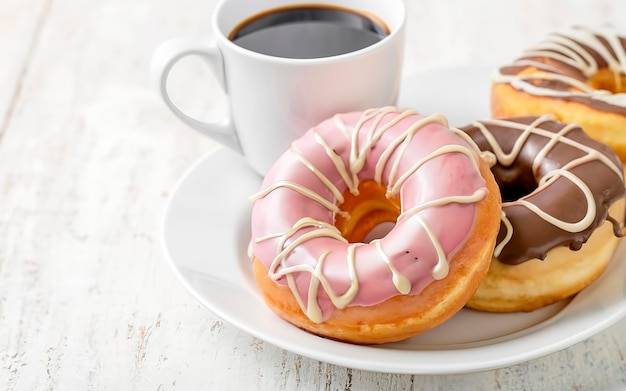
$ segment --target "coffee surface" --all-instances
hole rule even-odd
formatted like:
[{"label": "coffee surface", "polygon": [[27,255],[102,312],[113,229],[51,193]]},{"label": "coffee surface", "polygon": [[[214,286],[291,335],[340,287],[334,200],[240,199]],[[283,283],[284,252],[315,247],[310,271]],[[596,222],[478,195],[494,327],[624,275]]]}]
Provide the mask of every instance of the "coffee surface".
[{"label": "coffee surface", "polygon": [[230,38],[234,43],[246,49],[271,56],[302,59],[319,58],[339,55],[355,51],[374,44],[389,34],[386,28],[368,17],[357,12],[345,9],[307,6],[303,7],[281,9],[258,15],[247,20],[232,32]]}]

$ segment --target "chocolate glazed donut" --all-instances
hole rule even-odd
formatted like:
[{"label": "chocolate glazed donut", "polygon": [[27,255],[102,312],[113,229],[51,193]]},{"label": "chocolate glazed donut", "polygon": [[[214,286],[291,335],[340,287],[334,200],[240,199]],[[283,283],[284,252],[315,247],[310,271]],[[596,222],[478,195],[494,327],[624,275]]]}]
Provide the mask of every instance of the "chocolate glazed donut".
[{"label": "chocolate glazed donut", "polygon": [[579,126],[555,121],[551,116],[529,116],[503,120],[494,120],[478,122],[462,129],[475,141],[480,150],[493,152],[498,162],[491,168],[500,187],[503,199],[503,218],[495,255],[502,263],[517,264],[533,258],[543,259],[551,248],[564,245],[573,250],[579,250],[595,229],[607,219],[613,222],[615,234],[621,236],[621,229],[616,219],[608,215],[608,207],[624,196],[623,168],[619,159],[610,148],[589,138]]},{"label": "chocolate glazed donut", "polygon": [[591,138],[606,144],[612,148],[622,160],[626,162],[626,106],[626,36],[609,27],[593,29],[578,26],[548,36],[523,51],[520,57],[508,64],[500,67],[492,78],[491,101],[491,116],[497,118],[552,113],[562,122],[579,124]]},{"label": "chocolate glazed donut", "polygon": [[577,293],[600,276],[612,258],[622,235],[625,189],[622,163],[613,150],[587,136],[581,127],[556,121],[552,115],[483,120],[462,128],[485,154],[494,153],[496,160],[491,168],[503,196],[503,210],[501,224],[493,259],[489,271],[467,306],[475,309],[496,312],[530,311],[561,300]]}]

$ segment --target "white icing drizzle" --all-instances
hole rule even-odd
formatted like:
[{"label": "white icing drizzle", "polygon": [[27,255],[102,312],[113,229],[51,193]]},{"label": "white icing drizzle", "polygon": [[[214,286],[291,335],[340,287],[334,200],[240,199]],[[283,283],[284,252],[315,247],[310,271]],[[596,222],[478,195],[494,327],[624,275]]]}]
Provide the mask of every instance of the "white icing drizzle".
[{"label": "white icing drizzle", "polygon": [[[355,182],[350,174],[348,169],[341,158],[328,144],[316,131],[314,135],[315,140],[323,147],[325,151],[328,156],[333,162],[336,167],[338,172],[348,187],[349,191],[354,195],[358,195],[358,182]],[[335,116],[335,122],[340,122],[342,127],[345,128],[344,124]],[[315,171],[319,171],[315,167]]]},{"label": "white icing drizzle", "polygon": [[421,211],[437,206],[453,203],[474,203],[479,201],[487,195],[487,191],[484,187],[476,190],[472,195],[465,196],[459,195],[445,197],[420,204],[408,209],[403,211],[399,216],[397,221],[399,222],[409,217],[417,215]]},{"label": "white icing drizzle", "polygon": [[[355,264],[355,250],[364,243],[348,243],[334,225],[305,216],[296,222],[289,231],[272,233],[255,239],[257,243],[278,238],[276,254],[268,270],[268,276],[275,281],[285,278],[302,311],[314,322],[322,322],[322,313],[317,300],[320,287],[326,293],[335,307],[340,309],[348,306],[357,294],[359,287]],[[315,132],[314,139],[321,146],[352,193],[358,194],[359,179],[358,174],[363,168],[370,151],[384,133],[404,119],[418,113],[412,110],[406,110],[398,114],[394,107],[366,110],[350,133],[338,114],[333,119],[334,123],[350,140],[351,147],[348,166],[319,133]],[[397,194],[406,180],[418,170],[427,161],[448,153],[460,153],[466,155],[479,172],[477,159],[478,149],[472,150],[462,145],[451,145],[443,146],[417,162],[403,173],[399,173],[399,165],[412,139],[422,127],[432,123],[447,126],[447,121],[442,115],[432,115],[418,120],[399,135],[383,152],[376,166],[375,180],[382,184],[383,172],[388,172],[388,193]],[[306,242],[323,237],[328,237],[348,244],[346,263],[350,281],[350,287],[340,295],[334,291],[323,272],[324,261],[330,254],[330,250],[324,250],[314,266],[308,264],[286,265],[284,261],[296,248]],[[401,211],[398,222],[409,217],[416,217],[431,241],[438,258],[437,263],[432,270],[432,277],[437,280],[445,278],[449,270],[448,259],[436,235],[419,215],[422,210],[451,203],[476,203],[486,196],[487,190],[482,188],[468,196],[448,196]],[[282,188],[297,192],[323,206],[334,213],[343,213],[337,205],[311,190],[291,181],[279,181],[253,196],[252,200],[261,199],[277,189]],[[390,270],[393,283],[399,294],[409,294],[412,288],[412,282],[399,271],[383,249],[380,240],[372,241],[381,259]],[[307,169],[311,170],[330,191],[339,203],[343,198],[336,186],[298,150],[289,149]],[[311,275],[305,302],[295,283],[295,273],[305,272]],[[397,114],[391,119],[383,123],[387,114]],[[454,130],[459,136],[462,131]],[[470,143],[470,147],[475,147],[475,143]]]},{"label": "white icing drizzle", "polygon": [[457,128],[450,128],[451,132],[452,131],[463,139],[471,146],[473,150],[478,151],[480,157],[490,168],[494,166],[497,162],[496,156],[492,152],[488,151],[481,151],[476,143],[468,134]]},{"label": "white icing drizzle", "polygon": [[392,279],[395,286],[399,293],[404,294],[408,294],[411,289],[411,283],[409,279],[403,275],[399,273],[393,264],[391,260],[382,249],[381,242],[379,239],[373,241],[379,254],[381,258],[387,265],[392,273]]},{"label": "white icing drizzle", "polygon": [[[621,168],[605,155],[592,148],[565,136],[578,126],[574,124],[565,125],[559,132],[555,133],[541,128],[542,123],[555,120],[553,115],[545,115],[538,118],[529,125],[512,121],[495,119],[472,123],[472,125],[479,129],[496,155],[498,161],[504,166],[511,165],[517,158],[523,145],[531,134],[547,138],[549,140],[536,155],[532,163],[533,174],[538,182],[538,187],[531,193],[517,200],[503,203],[503,210],[514,205],[524,206],[545,221],[567,232],[575,233],[584,231],[593,224],[596,214],[596,204],[591,189],[583,180],[570,171],[574,168],[595,160],[600,161],[612,170],[623,181],[623,172]],[[526,200],[530,197],[539,192],[561,177],[566,178],[576,186],[584,196],[587,205],[584,217],[575,222],[568,222],[557,218],[542,210],[536,205]],[[583,152],[582,156],[569,162],[562,167],[546,172],[540,178],[538,171],[543,160],[552,149],[559,143],[563,143],[578,149]],[[520,131],[520,134],[516,140],[510,153],[505,153],[488,126],[497,126]],[[513,235],[513,227],[504,211],[502,218],[503,224],[507,231],[505,237],[496,246],[494,254],[497,258]]]},{"label": "white icing drizzle", "polygon": [[323,206],[335,213],[339,214],[343,213],[339,207],[334,203],[329,201],[317,193],[301,185],[294,182],[288,181],[279,181],[274,184],[263,191],[250,198],[253,200],[253,201],[263,197],[276,189],[281,188],[287,188],[295,191],[319,203]]},{"label": "white icing drizzle", "polygon": [[449,265],[447,261],[446,256],[440,243],[437,237],[424,220],[418,215],[414,215],[420,223],[421,223],[432,242],[434,246],[438,256],[438,261],[431,271],[432,275],[435,280],[440,280],[446,277],[448,273],[449,269]]},{"label": "white icing drizzle", "polygon": [[593,224],[596,213],[596,207],[591,189],[578,177],[573,174],[569,171],[563,169],[559,169],[550,172],[543,177],[539,183],[538,189],[548,185],[560,177],[565,177],[575,184],[584,194],[587,205],[587,209],[584,217],[577,222],[570,223],[559,219],[542,210],[536,205],[523,198],[516,201],[512,201],[507,205],[522,205],[539,216],[545,221],[565,231],[574,233],[581,232]]},{"label": "white icing drizzle", "polygon": [[[510,66],[535,67],[538,71],[531,74],[517,75],[507,75],[500,72],[494,76],[493,82],[503,84],[510,84],[514,88],[533,95],[552,97],[583,97],[603,102],[618,107],[626,107],[626,93],[614,93],[604,90],[597,90],[582,81],[570,76],[564,75],[557,68],[532,59],[538,57],[548,58],[568,65],[578,70],[588,79],[594,76],[599,70],[600,66],[586,47],[596,52],[606,63],[609,70],[613,73],[617,89],[622,91],[621,76],[626,75],[626,50],[620,41],[619,35],[609,29],[602,29],[594,30],[578,27],[563,33],[550,35],[542,42],[530,48],[524,52],[521,58],[513,62]],[[562,82],[569,86],[570,90],[557,90],[536,85],[532,82],[541,80]],[[606,47],[601,38],[605,39],[610,48]]]},{"label": "white icing drizzle", "polygon": [[[448,128],[448,126],[446,118],[439,114],[435,114],[424,118],[416,122],[404,132],[400,137],[396,138],[384,152],[376,165],[375,179],[378,183],[382,183],[382,174],[392,154],[398,149],[401,156],[403,155],[413,136],[424,126],[431,123],[436,123]],[[388,182],[389,193],[395,194],[401,185],[397,186],[393,185],[401,159],[396,159],[390,171]],[[422,159],[422,164],[427,160],[431,159],[438,154],[433,153],[427,158]],[[414,168],[406,177],[410,176],[418,168]],[[455,151],[461,151],[458,147]]]},{"label": "white icing drizzle", "polygon": [[511,239],[513,235],[513,227],[510,221],[506,215],[505,211],[502,211],[501,220],[502,224],[506,230],[506,234],[502,241],[497,244],[494,250],[494,256],[499,257],[503,249],[508,243]]},{"label": "white icing drizzle", "polygon": [[[325,186],[329,189],[339,204],[344,203],[344,198],[343,194],[321,171],[316,169],[314,165],[300,152],[296,150],[291,145],[291,149],[298,158],[319,180],[323,182]],[[335,158],[339,159],[339,158],[335,153]],[[316,134],[316,138],[320,136]]]}]

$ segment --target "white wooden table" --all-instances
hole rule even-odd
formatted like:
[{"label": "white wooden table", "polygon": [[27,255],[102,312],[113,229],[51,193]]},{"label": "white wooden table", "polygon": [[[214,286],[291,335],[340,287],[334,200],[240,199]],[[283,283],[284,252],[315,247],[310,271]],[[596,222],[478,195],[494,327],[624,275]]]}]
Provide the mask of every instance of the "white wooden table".
[{"label": "white wooden table", "polygon": [[[251,337],[219,319],[193,299],[169,270],[160,243],[159,226],[163,209],[178,179],[193,163],[216,145],[184,126],[166,109],[149,80],[149,64],[156,45],[170,37],[207,38],[214,0],[3,0],[0,4],[0,388],[4,390],[254,390],[301,389],[312,390],[611,390],[626,389],[626,321],[621,321],[604,332],[560,352],[511,367],[466,375],[428,376],[375,373],[334,366],[289,353]],[[422,0],[409,3],[405,73],[472,64],[497,64],[512,58],[525,46],[553,30],[579,24],[625,23],[626,2],[619,0],[508,0]],[[192,113],[210,118],[225,108],[220,95],[206,91],[215,85],[199,62],[189,58],[172,75],[172,88],[180,104]]]}]

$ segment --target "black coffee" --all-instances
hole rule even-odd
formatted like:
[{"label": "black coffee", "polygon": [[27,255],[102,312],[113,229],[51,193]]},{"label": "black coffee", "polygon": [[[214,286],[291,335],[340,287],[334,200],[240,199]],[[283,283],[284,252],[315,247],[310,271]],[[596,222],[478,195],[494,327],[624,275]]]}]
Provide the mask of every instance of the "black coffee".
[{"label": "black coffee", "polygon": [[290,8],[281,8],[257,15],[245,21],[241,25],[234,29],[229,38],[236,44],[244,48],[260,53],[273,56],[299,59],[329,57],[355,51],[371,45],[379,41],[389,34],[389,30],[383,23],[379,23],[364,15],[348,9],[324,6],[307,5]]}]

